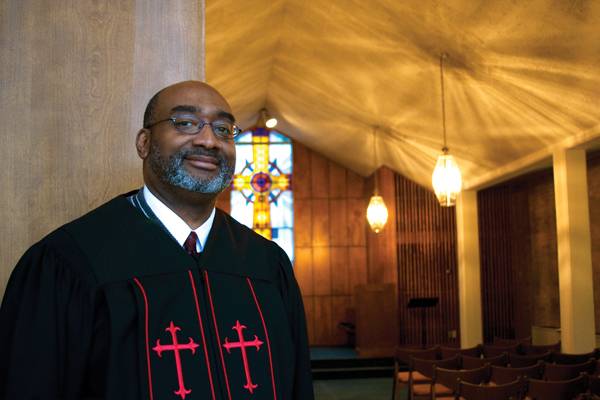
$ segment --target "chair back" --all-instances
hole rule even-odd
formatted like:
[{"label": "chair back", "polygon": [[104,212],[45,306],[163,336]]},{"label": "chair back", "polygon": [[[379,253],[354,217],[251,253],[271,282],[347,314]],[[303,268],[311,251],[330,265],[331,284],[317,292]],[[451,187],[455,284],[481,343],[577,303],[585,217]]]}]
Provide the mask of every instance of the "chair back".
[{"label": "chair back", "polygon": [[433,377],[435,367],[438,367],[448,369],[458,369],[460,366],[460,356],[456,355],[456,356],[446,359],[433,360],[429,359],[419,359],[411,356],[410,361],[409,367],[410,371],[416,371],[427,377]]},{"label": "chair back", "polygon": [[400,347],[396,348],[396,360],[403,364],[408,365],[411,356],[421,359],[439,359],[439,347],[435,345],[435,347],[424,349],[405,347]]},{"label": "chair back", "polygon": [[519,400],[525,397],[524,396],[527,388],[527,381],[524,379],[519,379],[507,384],[492,386],[486,386],[476,385],[465,382],[459,382],[458,396],[463,399],[468,400]]},{"label": "chair back", "polygon": [[508,361],[508,357],[506,353],[503,353],[495,357],[483,358],[465,356],[467,355],[461,357],[462,361],[462,369],[473,369],[481,367],[487,364],[493,365],[506,366]]},{"label": "chair back", "polygon": [[544,379],[551,381],[562,381],[577,378],[581,373],[592,374],[595,372],[596,366],[596,360],[590,358],[587,362],[576,364],[546,364],[544,374]]},{"label": "chair back", "polygon": [[592,358],[596,359],[597,357],[596,350],[591,352],[582,354],[575,354],[555,352],[552,359],[556,364],[580,364]]},{"label": "chair back", "polygon": [[589,376],[589,385],[588,389],[591,395],[600,396],[600,376]]},{"label": "chair back", "polygon": [[509,363],[511,367],[516,367],[516,368],[529,366],[536,365],[540,361],[551,361],[552,357],[552,353],[548,350],[547,352],[539,354],[522,355],[514,354],[509,354]]},{"label": "chair back", "polygon": [[482,353],[482,349],[481,345],[477,345],[469,348],[460,348],[440,346],[441,358],[449,358],[457,354],[470,356],[473,357],[480,357]]},{"label": "chair back", "polygon": [[533,400],[570,400],[574,398],[579,394],[587,392],[588,380],[587,375],[583,374],[578,377],[570,380],[553,382],[534,379],[529,379],[529,387],[528,396]]},{"label": "chair back", "polygon": [[441,368],[435,368],[432,380],[432,384],[439,383],[451,389],[453,393],[457,393],[458,389],[458,383],[462,381],[474,384],[489,383],[490,371],[490,365],[486,365],[479,368],[468,370],[462,369],[456,370]]},{"label": "chair back", "polygon": [[496,336],[494,336],[492,344],[495,345],[500,346],[504,346],[518,344],[524,345],[531,344],[532,342],[532,338],[531,336],[522,338],[512,339],[501,338]]},{"label": "chair back", "polygon": [[538,363],[532,366],[516,368],[511,367],[493,366],[491,368],[491,381],[497,384],[506,384],[514,381],[520,378],[527,378],[542,379],[544,368],[544,361],[538,361]]},{"label": "chair back", "polygon": [[522,344],[521,348],[522,352],[527,355],[545,353],[549,351],[552,352],[560,352],[561,348],[561,340],[556,343],[552,344],[542,345]]},{"label": "chair back", "polygon": [[499,346],[501,345],[497,345],[483,344],[483,355],[488,358],[497,356],[503,353],[519,353],[521,345],[519,342],[514,344],[505,345]]}]

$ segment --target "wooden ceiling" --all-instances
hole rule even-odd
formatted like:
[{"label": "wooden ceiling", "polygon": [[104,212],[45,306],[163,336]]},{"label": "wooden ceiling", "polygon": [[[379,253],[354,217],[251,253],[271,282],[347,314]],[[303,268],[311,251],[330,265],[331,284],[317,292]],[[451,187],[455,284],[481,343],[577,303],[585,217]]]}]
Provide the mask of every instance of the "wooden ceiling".
[{"label": "wooden ceiling", "polygon": [[[509,0],[393,1],[207,0],[205,17],[206,79],[228,98],[242,126],[252,126],[263,106],[279,119],[278,130],[366,177],[382,164],[427,187],[431,186],[431,174],[442,145],[442,123],[439,57],[443,51],[449,55],[445,69],[445,79],[448,146],[460,165],[466,188],[480,187],[549,160],[556,148],[593,144],[600,136],[600,0]],[[373,129],[378,126],[378,162],[374,160]]]}]

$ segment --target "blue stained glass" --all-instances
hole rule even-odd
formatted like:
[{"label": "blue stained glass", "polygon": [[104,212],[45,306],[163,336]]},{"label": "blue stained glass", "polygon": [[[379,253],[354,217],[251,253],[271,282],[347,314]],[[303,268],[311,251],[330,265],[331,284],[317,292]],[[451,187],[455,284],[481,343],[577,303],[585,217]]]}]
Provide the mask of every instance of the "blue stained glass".
[{"label": "blue stained glass", "polygon": [[272,240],[277,243],[286,253],[292,262],[294,259],[294,250],[293,233],[293,229],[289,228],[279,228],[278,231],[278,237]]},{"label": "blue stained glass", "polygon": [[[290,180],[293,168],[292,145],[291,140],[279,132],[262,128],[258,128],[244,132],[236,138],[236,152],[237,157],[235,171],[236,176],[240,177],[240,190],[232,189],[231,194],[231,216],[243,224],[252,228],[254,223],[254,201],[265,201],[252,190],[266,190],[261,194],[267,194],[270,220],[271,224],[271,239],[283,248],[292,261],[294,256],[293,227],[293,197],[291,189],[281,191],[276,182],[282,183]],[[268,171],[255,171],[253,135],[263,138],[268,136],[269,144],[269,166]],[[261,186],[257,184],[263,181],[265,173],[271,176],[273,187]],[[252,176],[254,186],[248,185]],[[254,175],[259,173],[264,175]]]},{"label": "blue stained glass", "polygon": [[269,149],[270,157],[270,161],[276,161],[276,165],[283,174],[292,174],[292,150],[291,145],[271,145]]},{"label": "blue stained glass", "polygon": [[285,136],[280,133],[275,131],[271,131],[269,137],[270,144],[271,143],[291,143],[291,140]]},{"label": "blue stained glass", "polygon": [[248,203],[240,191],[232,190],[231,193],[231,216],[239,222],[248,227],[252,229],[253,221],[253,207],[252,203]]},{"label": "blue stained glass", "polygon": [[271,202],[270,206],[271,214],[271,223],[273,228],[293,227],[293,200],[291,191],[284,191],[278,196],[277,203]]}]

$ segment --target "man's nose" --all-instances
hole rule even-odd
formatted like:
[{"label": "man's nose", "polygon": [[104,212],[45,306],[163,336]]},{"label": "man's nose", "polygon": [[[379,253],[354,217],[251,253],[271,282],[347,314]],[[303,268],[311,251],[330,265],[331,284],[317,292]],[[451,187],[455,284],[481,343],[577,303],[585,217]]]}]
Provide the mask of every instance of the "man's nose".
[{"label": "man's nose", "polygon": [[205,123],[201,130],[193,136],[192,140],[192,144],[196,146],[200,146],[204,147],[211,148],[216,146],[218,140],[213,131],[212,127],[209,123]]}]

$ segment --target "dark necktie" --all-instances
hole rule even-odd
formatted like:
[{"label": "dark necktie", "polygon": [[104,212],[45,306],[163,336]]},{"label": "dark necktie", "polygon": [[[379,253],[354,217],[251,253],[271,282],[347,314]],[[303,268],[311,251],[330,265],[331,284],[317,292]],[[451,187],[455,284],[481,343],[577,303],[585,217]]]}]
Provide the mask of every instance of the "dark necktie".
[{"label": "dark necktie", "polygon": [[189,235],[185,241],[183,246],[186,251],[189,255],[195,256],[199,256],[199,252],[197,250],[196,244],[198,240],[197,234],[193,231],[191,231]]}]

